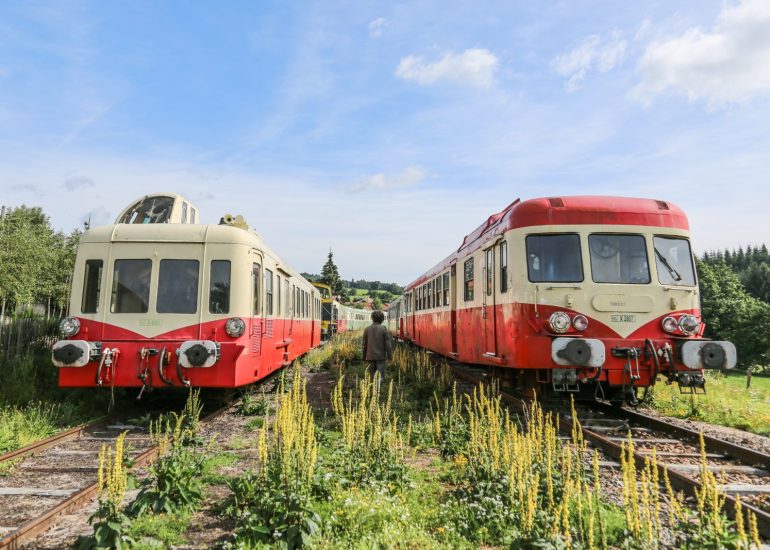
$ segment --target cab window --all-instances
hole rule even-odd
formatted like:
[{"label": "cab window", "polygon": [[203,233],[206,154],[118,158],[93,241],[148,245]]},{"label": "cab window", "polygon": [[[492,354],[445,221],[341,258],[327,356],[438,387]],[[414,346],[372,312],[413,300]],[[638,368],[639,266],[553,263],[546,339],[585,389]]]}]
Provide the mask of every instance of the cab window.
[{"label": "cab window", "polygon": [[646,284],[650,283],[650,277],[645,240],[642,235],[626,235],[592,234],[588,239],[591,263],[592,281],[599,283],[638,284]]},{"label": "cab window", "polygon": [[692,254],[689,241],[683,238],[657,236],[653,238],[655,259],[659,282],[664,285],[683,286],[695,286],[695,275],[692,260]]},{"label": "cab window", "polygon": [[580,242],[578,234],[549,234],[547,235],[530,235],[526,237],[527,264],[529,281],[534,282],[554,282],[558,283],[575,282],[583,282],[583,274]]},{"label": "cab window", "polygon": [[257,263],[253,263],[252,268],[253,294],[253,311],[253,316],[257,316],[260,311],[260,288],[261,266]]}]

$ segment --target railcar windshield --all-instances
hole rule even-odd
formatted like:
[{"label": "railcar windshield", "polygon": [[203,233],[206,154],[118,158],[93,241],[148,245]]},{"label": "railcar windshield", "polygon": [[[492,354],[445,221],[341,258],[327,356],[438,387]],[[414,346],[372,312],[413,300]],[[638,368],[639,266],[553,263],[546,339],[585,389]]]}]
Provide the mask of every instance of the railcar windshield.
[{"label": "railcar windshield", "polygon": [[158,196],[154,197],[149,197],[138,202],[120,219],[120,223],[133,224],[168,223],[171,214],[174,198],[166,196]]},{"label": "railcar windshield", "polygon": [[528,235],[526,241],[528,274],[530,282],[583,282],[583,274],[580,242],[578,234],[550,234],[548,235]]},{"label": "railcar windshield", "polygon": [[179,259],[165,259],[160,262],[157,303],[156,308],[157,313],[194,314],[197,310],[199,272],[199,260]]},{"label": "railcar windshield", "polygon": [[686,238],[657,236],[653,238],[655,256],[659,282],[664,285],[683,286],[695,286],[695,275],[692,260],[692,255],[689,242]]},{"label": "railcar windshield", "polygon": [[111,313],[146,313],[148,309],[152,263],[151,259],[117,259],[114,265],[114,275],[112,288]]},{"label": "railcar windshield", "polygon": [[591,234],[588,239],[590,253],[592,276],[593,281],[599,283],[642,284],[650,284],[650,277],[645,240],[643,235]]},{"label": "railcar windshield", "polygon": [[210,272],[209,303],[209,312],[213,314],[224,314],[229,313],[230,297],[231,265],[230,260],[212,260]]}]

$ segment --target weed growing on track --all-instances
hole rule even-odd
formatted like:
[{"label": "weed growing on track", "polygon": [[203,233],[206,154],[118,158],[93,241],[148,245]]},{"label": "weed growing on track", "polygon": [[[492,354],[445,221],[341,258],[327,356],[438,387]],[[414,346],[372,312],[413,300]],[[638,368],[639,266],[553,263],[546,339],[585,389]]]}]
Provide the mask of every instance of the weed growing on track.
[{"label": "weed growing on track", "polygon": [[122,501],[128,488],[129,474],[125,464],[124,446],[125,432],[116,439],[114,448],[103,445],[99,455],[98,483],[99,491],[99,499],[97,509],[89,520],[94,529],[91,536],[80,537],[78,543],[80,550],[91,549],[102,549],[112,548],[116,549],[131,548],[135,541],[128,533],[130,521],[122,509]]},{"label": "weed growing on track", "polygon": [[342,435],[343,446],[334,456],[342,485],[356,485],[380,483],[390,491],[403,488],[406,478],[406,469],[404,463],[406,443],[410,438],[410,427],[402,434],[399,429],[399,419],[391,408],[393,393],[393,381],[388,386],[387,398],[382,402],[379,383],[368,375],[359,381],[354,391],[350,390],[346,400],[343,396],[345,378],[343,376],[335,387],[332,397],[332,404]]},{"label": "weed growing on track", "polygon": [[334,365],[350,365],[362,361],[362,353],[360,341],[361,331],[349,331],[339,334],[335,334],[330,341],[325,344],[310,351],[303,359],[303,364],[309,367],[311,372],[317,372],[324,369],[327,369]]},{"label": "weed growing on track", "polygon": [[159,458],[149,468],[149,475],[145,480],[142,488],[130,508],[130,512],[135,518],[148,512],[172,514],[193,511],[203,498],[203,482],[202,477],[204,457],[196,448],[186,445],[193,437],[187,426],[193,422],[186,419],[186,415],[173,415],[160,418],[151,430],[151,440],[158,448]]},{"label": "weed growing on track", "polygon": [[246,392],[238,405],[237,412],[242,415],[247,416],[264,416],[269,414],[269,402],[267,398],[263,387],[258,396],[255,388]]}]

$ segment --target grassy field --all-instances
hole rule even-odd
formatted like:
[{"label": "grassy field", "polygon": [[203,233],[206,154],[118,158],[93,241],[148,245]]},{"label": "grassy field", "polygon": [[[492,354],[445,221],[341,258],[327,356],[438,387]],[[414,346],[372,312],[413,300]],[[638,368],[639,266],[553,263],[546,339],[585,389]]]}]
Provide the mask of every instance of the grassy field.
[{"label": "grassy field", "polygon": [[674,417],[698,420],[741,429],[764,435],[770,435],[770,377],[754,375],[751,382],[751,388],[746,390],[746,376],[742,371],[725,375],[718,373],[706,373],[706,395],[692,395],[680,394],[678,387],[673,384],[669,386],[659,382],[655,387],[652,405],[660,413]]}]

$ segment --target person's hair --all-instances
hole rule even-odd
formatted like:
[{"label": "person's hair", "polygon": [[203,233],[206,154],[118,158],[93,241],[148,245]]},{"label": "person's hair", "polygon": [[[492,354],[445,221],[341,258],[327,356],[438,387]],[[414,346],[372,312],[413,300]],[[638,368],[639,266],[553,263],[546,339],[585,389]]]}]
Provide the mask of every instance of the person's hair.
[{"label": "person's hair", "polygon": [[371,317],[372,321],[378,324],[380,324],[384,322],[385,316],[383,312],[378,310],[372,312]]}]

